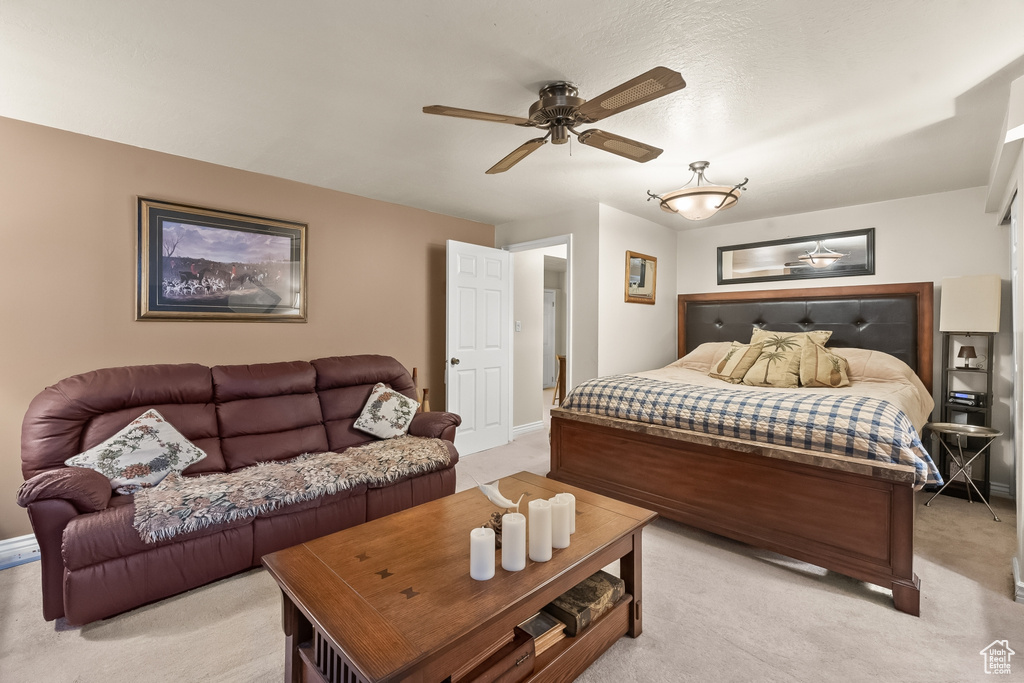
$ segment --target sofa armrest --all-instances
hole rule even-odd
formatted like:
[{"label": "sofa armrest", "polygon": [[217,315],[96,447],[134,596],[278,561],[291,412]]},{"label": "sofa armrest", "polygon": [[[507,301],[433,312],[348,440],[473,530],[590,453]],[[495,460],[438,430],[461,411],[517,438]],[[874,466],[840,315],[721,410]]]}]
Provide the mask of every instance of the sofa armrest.
[{"label": "sofa armrest", "polygon": [[80,467],[65,467],[40,473],[22,484],[18,493],[17,504],[26,508],[32,503],[42,500],[59,499],[68,501],[81,513],[95,512],[106,509],[112,495],[110,480],[102,474],[94,470]]},{"label": "sofa armrest", "polygon": [[461,417],[452,413],[441,411],[437,412],[424,412],[415,414],[409,428],[408,433],[413,436],[417,436],[443,439],[449,441],[454,441],[456,427],[461,424]]}]

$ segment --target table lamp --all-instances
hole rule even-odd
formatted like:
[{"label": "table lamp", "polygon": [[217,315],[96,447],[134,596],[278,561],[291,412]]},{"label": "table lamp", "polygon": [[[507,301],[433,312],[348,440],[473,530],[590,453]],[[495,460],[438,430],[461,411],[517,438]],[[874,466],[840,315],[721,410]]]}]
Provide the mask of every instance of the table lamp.
[{"label": "table lamp", "polygon": [[[994,333],[999,332],[1001,280],[1000,275],[977,275],[942,279],[940,295],[940,313],[939,330],[945,332],[968,334],[973,332],[982,333]],[[962,350],[960,357],[965,357]]]},{"label": "table lamp", "polygon": [[964,359],[964,363],[963,368],[970,368],[970,360],[977,358],[976,352],[974,346],[965,345],[960,347],[958,358]]}]

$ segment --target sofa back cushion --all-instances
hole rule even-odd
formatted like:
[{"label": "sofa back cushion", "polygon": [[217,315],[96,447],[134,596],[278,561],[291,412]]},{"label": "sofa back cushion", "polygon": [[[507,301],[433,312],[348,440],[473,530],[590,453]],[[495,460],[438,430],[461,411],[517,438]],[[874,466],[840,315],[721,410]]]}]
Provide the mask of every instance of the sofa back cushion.
[{"label": "sofa back cushion", "polygon": [[326,428],[329,450],[339,451],[354,445],[374,440],[372,436],[355,429],[353,425],[366,404],[376,383],[381,382],[395,390],[415,400],[416,392],[412,379],[405,367],[392,357],[377,355],[359,355],[355,356],[322,358],[311,361],[317,375],[317,389]]},{"label": "sofa back cushion", "polygon": [[316,388],[316,371],[308,361],[247,365],[222,365],[211,368],[222,451],[228,471],[262,462],[285,459],[310,452],[328,451],[328,441]]},{"label": "sofa back cushion", "polygon": [[37,395],[30,405],[23,422],[22,439],[22,470],[26,480],[44,471],[64,466],[64,461],[104,441],[147,410],[156,409],[183,435],[204,451],[208,456],[185,470],[187,474],[224,470],[225,465],[218,436],[210,369],[196,364],[176,365],[150,365],[101,369],[64,379]]},{"label": "sofa back cushion", "polygon": [[388,356],[362,355],[291,362],[207,367],[196,364],[133,366],[101,369],[64,379],[40,393],[31,403],[24,420],[22,435],[22,470],[26,480],[46,470],[65,467],[64,461],[106,440],[149,409],[155,409],[183,435],[208,455],[184,471],[187,475],[234,470],[260,462],[290,458],[308,452],[340,451],[350,446],[370,441],[374,438],[352,427],[378,381],[411,398],[417,398],[411,376],[397,360]]}]

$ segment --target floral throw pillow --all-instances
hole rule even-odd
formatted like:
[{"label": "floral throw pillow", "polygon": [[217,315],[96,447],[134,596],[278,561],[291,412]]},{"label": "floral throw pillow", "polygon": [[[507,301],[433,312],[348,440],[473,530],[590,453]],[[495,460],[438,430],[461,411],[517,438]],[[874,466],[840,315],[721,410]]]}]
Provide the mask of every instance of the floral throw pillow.
[{"label": "floral throw pillow", "polygon": [[354,424],[356,429],[384,439],[405,435],[419,405],[417,401],[389,388],[384,383],[378,383],[374,386],[368,401]]},{"label": "floral throw pillow", "polygon": [[65,461],[66,465],[93,469],[108,477],[114,490],[122,494],[131,494],[141,489],[154,486],[172,471],[180,472],[192,464],[206,457],[205,453],[189,441],[155,410],[148,410],[107,440]]}]

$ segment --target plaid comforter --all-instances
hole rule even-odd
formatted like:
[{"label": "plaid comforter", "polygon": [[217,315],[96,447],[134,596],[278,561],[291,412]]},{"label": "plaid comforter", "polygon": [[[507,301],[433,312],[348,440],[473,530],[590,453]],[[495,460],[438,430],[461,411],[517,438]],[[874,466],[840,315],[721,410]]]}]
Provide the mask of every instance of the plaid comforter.
[{"label": "plaid comforter", "polygon": [[943,481],[908,417],[889,401],[862,396],[825,393],[793,394],[743,388],[714,388],[626,375],[617,375],[590,380],[576,387],[561,406],[566,409],[751,441],[890,463],[910,465],[915,468],[915,489]]}]

